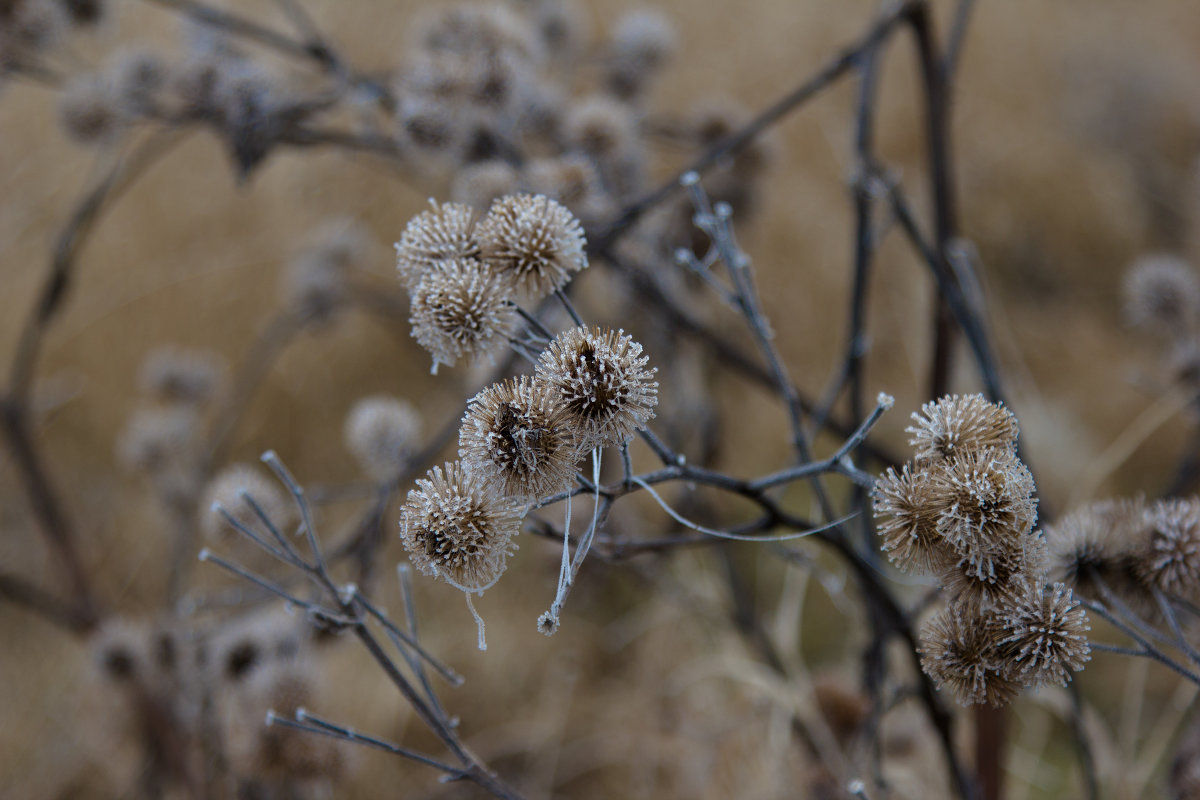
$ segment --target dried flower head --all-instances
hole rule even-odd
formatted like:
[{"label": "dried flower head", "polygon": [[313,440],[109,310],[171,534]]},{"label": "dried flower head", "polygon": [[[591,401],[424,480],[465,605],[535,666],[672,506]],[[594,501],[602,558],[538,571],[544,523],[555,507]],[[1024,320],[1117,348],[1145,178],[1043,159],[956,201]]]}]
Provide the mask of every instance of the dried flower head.
[{"label": "dried flower head", "polygon": [[1001,603],[1008,602],[1025,595],[1045,582],[1047,552],[1044,537],[1037,533],[1020,536],[1011,542],[1011,548],[993,555],[991,572],[980,572],[965,558],[944,568],[937,573],[945,595],[958,606],[976,608],[982,613]]},{"label": "dried flower head", "polygon": [[588,39],[588,21],[582,5],[574,0],[535,0],[530,4],[532,13],[532,23],[547,51],[552,58],[565,61],[573,60],[583,49]]},{"label": "dried flower head", "polygon": [[145,624],[117,616],[106,620],[91,637],[89,644],[95,665],[104,679],[120,684],[128,684],[145,679],[150,663],[147,632]]},{"label": "dried flower head", "polygon": [[1144,510],[1143,519],[1146,533],[1140,547],[1134,553],[1134,569],[1142,583],[1167,593],[1192,598],[1200,594],[1200,498],[1194,498],[1159,500]]},{"label": "dried flower head", "polygon": [[347,416],[344,431],[344,438],[347,448],[357,459],[367,473],[376,480],[388,483],[397,479],[418,443],[422,428],[420,416],[415,407],[407,401],[387,396],[369,396],[358,401]]},{"label": "dried flower head", "polygon": [[907,463],[899,473],[891,469],[877,481],[872,494],[874,513],[878,521],[878,531],[883,540],[882,549],[891,561],[904,571],[925,574],[934,573],[956,563],[960,557],[938,532],[936,523],[946,507],[940,496],[932,491],[930,478],[926,470],[911,470]]},{"label": "dried flower head", "polygon": [[554,494],[567,488],[574,476],[578,450],[566,410],[545,384],[522,377],[485,388],[470,400],[459,435],[459,452],[464,468],[476,473],[487,483],[507,497],[531,501]]},{"label": "dried flower head", "polygon": [[485,211],[496,199],[517,192],[520,184],[520,177],[516,169],[506,161],[494,159],[475,163],[465,166],[455,174],[452,187],[451,194],[457,202]]},{"label": "dried flower head", "polygon": [[464,57],[510,55],[536,63],[545,56],[535,31],[527,18],[510,6],[483,2],[458,2],[441,6],[417,21],[412,27],[415,34],[416,49],[454,54]]},{"label": "dried flower head", "polygon": [[1123,285],[1126,315],[1132,324],[1166,336],[1176,336],[1193,329],[1200,320],[1200,277],[1186,261],[1168,254],[1151,254],[1138,259],[1127,270]]},{"label": "dried flower head", "polygon": [[140,366],[138,380],[140,391],[159,402],[201,406],[213,399],[220,392],[226,377],[226,365],[224,359],[213,351],[165,345],[156,348],[149,353]]},{"label": "dried flower head", "polygon": [[1044,533],[1050,553],[1050,574],[1054,581],[1061,581],[1072,587],[1076,593],[1092,598],[1102,597],[1096,583],[1098,577],[1109,588],[1128,598],[1135,587],[1132,554],[1144,530],[1144,505],[1140,499],[1099,501],[1076,509],[1046,527]]},{"label": "dried flower head", "polygon": [[920,414],[914,412],[912,416],[916,424],[905,429],[911,436],[909,442],[916,450],[917,460],[953,458],[965,451],[987,448],[1015,451],[1019,429],[1016,417],[1002,405],[990,403],[981,394],[967,395],[948,395],[936,401],[923,405]]},{"label": "dried flower head", "polygon": [[322,223],[303,248],[289,263],[282,277],[282,299],[284,304],[317,320],[327,320],[345,301],[347,291],[347,276],[351,269],[366,262],[372,243],[371,235],[358,223],[351,219],[337,218]]},{"label": "dried flower head", "polygon": [[521,505],[492,491],[478,475],[464,469],[460,463],[455,462],[429,470],[427,478],[416,481],[418,488],[409,492],[406,504],[402,507],[400,524],[403,543],[413,563],[422,573],[439,577],[465,592],[481,591],[491,586],[505,570],[507,557],[517,548],[512,538],[518,533],[522,517]]},{"label": "dried flower head", "polygon": [[995,575],[998,561],[1006,560],[1022,549],[1022,540],[1031,530],[1036,520],[1035,489],[1030,471],[1007,449],[984,448],[960,452],[955,460],[932,464],[928,467],[931,491],[941,498],[943,505],[936,524],[938,532],[964,558],[966,570],[987,578]]},{"label": "dried flower head", "polygon": [[1027,686],[1052,684],[1065,685],[1070,679],[1070,672],[1081,670],[1091,656],[1087,633],[1090,629],[1087,614],[1074,598],[1070,589],[1060,582],[1049,589],[1039,585],[1013,602],[1000,605],[995,611],[995,619],[1002,637],[997,646],[1009,673]]},{"label": "dried flower head", "polygon": [[174,404],[169,406],[139,409],[132,414],[118,444],[119,458],[126,466],[150,475],[192,468],[198,453],[199,418],[194,407]]},{"label": "dried flower head", "polygon": [[536,297],[541,297],[565,285],[573,275],[587,266],[586,242],[582,226],[567,208],[545,196],[520,194],[507,196],[494,202],[477,231],[483,258],[516,286]]},{"label": "dried flower head", "polygon": [[515,311],[511,301],[511,284],[483,263],[471,257],[442,262],[437,268],[427,271],[412,296],[410,321],[413,326],[412,335],[433,357],[433,370],[436,374],[439,363],[454,366],[459,358],[490,354],[501,343],[515,321]]},{"label": "dried flower head", "polygon": [[610,47],[611,51],[606,80],[609,90],[618,97],[631,98],[639,95],[645,90],[648,80],[664,66],[676,49],[676,32],[669,18],[658,10],[648,7],[641,7],[627,12],[618,19],[611,34]]},{"label": "dried flower head", "polygon": [[410,220],[399,242],[395,244],[398,271],[402,284],[411,292],[416,288],[424,274],[433,267],[447,261],[476,258],[481,254],[476,234],[476,212],[471,206],[458,203],[439,203],[430,199],[431,209],[421,213]]},{"label": "dried flower head", "polygon": [[987,703],[995,707],[1005,706],[1018,693],[1020,686],[1004,669],[997,648],[997,637],[993,626],[971,606],[951,604],[934,616],[922,629],[920,637],[921,668],[932,678],[940,689],[949,689],[960,704],[966,705]]},{"label": "dried flower head", "polygon": [[566,409],[583,449],[624,443],[653,417],[658,398],[658,383],[653,378],[657,369],[646,369],[647,357],[642,354],[642,346],[621,330],[580,328],[569,329],[556,337],[541,354],[536,368],[538,380],[544,381]]},{"label": "dried flower head", "polygon": [[605,190],[616,198],[624,198],[641,190],[645,176],[645,153],[636,112],[628,104],[607,96],[597,95],[581,99],[571,105],[562,123],[563,137],[569,152],[585,155],[594,163]]},{"label": "dried flower head", "polygon": [[213,506],[218,505],[240,524],[270,542],[271,536],[253,508],[243,496],[248,494],[278,529],[288,526],[293,518],[293,506],[275,481],[269,479],[258,469],[246,463],[237,463],[223,469],[205,486],[204,499],[200,506],[200,524],[202,532],[212,539],[239,535]]}]

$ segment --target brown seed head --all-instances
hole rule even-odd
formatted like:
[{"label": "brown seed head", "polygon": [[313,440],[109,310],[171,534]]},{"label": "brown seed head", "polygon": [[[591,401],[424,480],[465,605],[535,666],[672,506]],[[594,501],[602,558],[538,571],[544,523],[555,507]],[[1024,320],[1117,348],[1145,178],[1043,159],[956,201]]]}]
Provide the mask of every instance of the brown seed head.
[{"label": "brown seed head", "polygon": [[1099,600],[1102,596],[1096,584],[1097,576],[1111,589],[1128,600],[1137,592],[1132,555],[1138,540],[1144,539],[1145,506],[1141,499],[1102,500],[1076,509],[1045,527],[1045,535],[1050,553],[1050,575],[1053,580],[1060,581],[1073,588],[1075,593]]},{"label": "brown seed head", "polygon": [[1126,316],[1132,324],[1161,335],[1174,337],[1194,328],[1200,320],[1200,277],[1186,261],[1168,254],[1151,254],[1138,259],[1127,270],[1123,285]]},{"label": "brown seed head", "polygon": [[427,271],[412,296],[411,311],[412,335],[433,357],[433,370],[435,374],[439,363],[454,366],[459,358],[489,355],[504,342],[504,337],[514,324],[516,311],[510,301],[511,289],[510,283],[477,259],[465,258],[442,262],[437,268]]},{"label": "brown seed head", "polygon": [[484,482],[508,497],[524,501],[531,501],[552,495],[568,487],[574,475],[578,451],[566,410],[545,384],[522,376],[516,380],[511,380],[485,388],[470,401],[459,435],[459,455],[465,468],[478,474]]},{"label": "brown seed head", "polygon": [[909,442],[915,449],[917,460],[937,460],[957,457],[965,451],[987,448],[1015,451],[1019,428],[1015,415],[1001,405],[990,403],[981,394],[967,395],[949,395],[923,406],[921,412],[911,415],[917,425],[905,429],[912,435]]},{"label": "brown seed head", "polygon": [[435,576],[466,592],[482,591],[492,585],[504,571],[507,557],[517,548],[512,540],[518,533],[522,517],[520,504],[491,491],[477,475],[467,471],[456,461],[430,470],[426,479],[417,480],[418,488],[409,492],[406,504],[401,509],[401,537],[412,562],[422,573]]},{"label": "brown seed head", "polygon": [[921,668],[932,678],[940,689],[949,689],[961,705],[988,703],[994,707],[1005,706],[1018,692],[1021,686],[1006,674],[998,654],[996,636],[986,618],[970,606],[952,604],[944,608],[923,627],[920,637]]},{"label": "brown seed head", "polygon": [[930,478],[926,470],[911,470],[907,463],[899,474],[892,468],[876,482],[872,495],[873,505],[879,533],[883,540],[881,548],[895,565],[904,571],[920,574],[934,573],[958,562],[959,558],[952,547],[938,534],[937,521],[945,508],[940,495],[932,491]]},{"label": "brown seed head", "polygon": [[1001,603],[1011,601],[1030,592],[1031,588],[1044,583],[1047,558],[1045,540],[1039,533],[1019,536],[1011,542],[1012,548],[993,555],[991,572],[985,573],[973,567],[965,558],[942,569],[938,574],[945,595],[958,605],[977,609],[982,613]]},{"label": "brown seed head", "polygon": [[1194,598],[1200,595],[1200,498],[1194,498],[1172,499],[1158,501],[1144,510],[1144,521],[1146,532],[1140,547],[1134,553],[1134,570],[1143,584],[1171,594]]},{"label": "brown seed head", "polygon": [[483,258],[516,286],[533,297],[540,298],[563,286],[578,272],[587,267],[586,242],[582,226],[567,208],[545,196],[521,194],[506,196],[494,202],[477,232]]},{"label": "brown seed head", "polygon": [[409,222],[400,240],[396,243],[397,267],[402,284],[411,292],[416,288],[424,274],[434,266],[450,260],[477,258],[481,252],[475,233],[476,212],[470,206],[459,203],[439,203],[430,199],[431,209],[420,213]]},{"label": "brown seed head", "polygon": [[536,368],[538,379],[546,384],[565,408],[583,449],[624,443],[654,416],[653,410],[658,400],[658,383],[653,378],[657,369],[646,369],[647,357],[642,354],[642,346],[621,330],[595,328],[590,330],[582,327],[568,330],[556,337],[542,353]]},{"label": "brown seed head", "polygon": [[475,163],[465,166],[455,174],[451,194],[457,202],[485,212],[495,200],[518,191],[520,183],[520,177],[516,169],[506,161],[495,159]]},{"label": "brown seed head", "polygon": [[138,380],[140,390],[151,398],[164,403],[178,403],[195,406],[202,406],[213,399],[223,387],[226,377],[226,363],[220,355],[212,351],[165,345],[156,348],[149,353],[140,366]]},{"label": "brown seed head", "polygon": [[272,537],[249,503],[243,498],[243,493],[249,495],[279,530],[284,530],[293,520],[293,506],[276,482],[269,479],[260,470],[249,464],[237,463],[222,469],[205,487],[203,500],[199,507],[201,531],[210,539],[241,537],[213,507],[218,504],[240,524],[270,542]]},{"label": "brown seed head", "polygon": [[344,438],[347,448],[357,459],[368,475],[381,482],[395,481],[418,444],[422,428],[420,416],[412,404],[404,400],[382,395],[361,398],[346,417]]},{"label": "brown seed head", "polygon": [[996,608],[995,619],[1002,637],[998,643],[999,651],[1009,673],[1027,686],[1064,685],[1070,680],[1070,671],[1080,671],[1091,656],[1087,633],[1090,629],[1087,615],[1064,584],[1057,583],[1047,590],[1042,584],[1032,588],[1030,592]]}]

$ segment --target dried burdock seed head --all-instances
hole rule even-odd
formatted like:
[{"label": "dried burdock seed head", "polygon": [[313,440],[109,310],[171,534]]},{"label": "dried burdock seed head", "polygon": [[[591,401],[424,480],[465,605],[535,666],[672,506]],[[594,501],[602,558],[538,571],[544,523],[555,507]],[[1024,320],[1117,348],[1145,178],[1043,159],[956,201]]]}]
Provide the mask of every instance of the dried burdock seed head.
[{"label": "dried burdock seed head", "polygon": [[280,532],[286,533],[294,518],[293,505],[276,482],[266,477],[262,470],[245,463],[237,463],[222,469],[205,487],[203,499],[199,509],[201,531],[211,539],[238,539],[242,537],[216,509],[218,505],[240,524],[269,542],[273,542],[272,535],[243,495],[249,495]]},{"label": "dried burdock seed head", "polygon": [[226,380],[227,366],[223,357],[213,351],[165,345],[156,348],[147,355],[140,367],[138,377],[139,388],[145,395],[164,403],[177,403],[200,407],[217,397]]},{"label": "dried burdock seed head", "polygon": [[532,159],[526,163],[523,173],[525,182],[531,192],[548,196],[570,209],[580,220],[585,227],[601,224],[610,218],[614,209],[614,202],[604,189],[603,183],[592,161],[585,156],[568,154],[564,156]]},{"label": "dried burdock seed head", "polygon": [[100,22],[107,12],[107,0],[58,0],[70,16],[72,22],[77,25],[86,26],[94,25]]},{"label": "dried burdock seed head", "polygon": [[456,107],[444,101],[427,97],[403,96],[400,101],[396,115],[402,137],[400,142],[418,151],[424,156],[435,158],[453,165],[460,161],[463,144],[462,125]]},{"label": "dried burdock seed head", "polygon": [[621,159],[639,146],[638,122],[635,112],[628,104],[603,95],[593,95],[573,103],[564,121],[564,138],[568,147],[573,151],[587,155],[599,163],[606,163]]},{"label": "dried burdock seed head", "polygon": [[1006,448],[1000,449],[987,448],[960,452],[957,459],[929,464],[927,468],[931,491],[939,497],[943,505],[936,524],[938,532],[966,561],[965,570],[986,578],[993,576],[997,569],[996,562],[1007,559],[1022,548],[1022,541],[1031,530],[1036,520],[1035,489],[1030,471]]},{"label": "dried burdock seed head", "polygon": [[459,455],[464,468],[478,474],[484,482],[507,497],[529,502],[567,489],[574,476],[578,450],[567,411],[546,385],[523,376],[484,389],[470,400],[459,435]]},{"label": "dried burdock seed head", "polygon": [[430,199],[431,208],[417,215],[409,221],[401,238],[395,245],[397,257],[397,268],[402,284],[412,293],[426,272],[446,261],[477,258],[481,252],[476,233],[476,212],[471,206],[460,203],[439,203]]},{"label": "dried burdock seed head", "polygon": [[284,304],[317,320],[327,320],[346,300],[348,274],[352,268],[362,265],[367,259],[372,243],[371,235],[357,222],[347,219],[332,219],[321,224],[304,248],[288,264],[282,276],[282,299]]},{"label": "dried burdock seed head", "polygon": [[368,475],[381,482],[395,481],[405,467],[408,456],[418,447],[422,426],[420,416],[411,403],[401,399],[381,395],[365,397],[358,401],[347,416],[344,431],[344,439],[348,450],[354,455]]},{"label": "dried burdock seed head", "polygon": [[475,163],[465,166],[454,175],[451,194],[455,201],[485,212],[496,199],[518,191],[520,184],[520,176],[515,168],[506,161],[495,159]]},{"label": "dried burdock seed head", "polygon": [[504,342],[515,321],[515,308],[511,301],[511,284],[485,264],[475,259],[464,258],[443,262],[437,267],[426,272],[412,296],[410,321],[413,325],[412,336],[434,357],[432,370],[435,374],[439,364],[454,366],[459,358],[489,355]]},{"label": "dried burdock seed head", "polygon": [[1157,588],[1163,592],[1191,599],[1200,595],[1200,499],[1194,497],[1186,499],[1171,499],[1158,501],[1144,510],[1143,518],[1146,533],[1134,553],[1134,570],[1141,582],[1148,587]]},{"label": "dried burdock seed head", "polygon": [[491,586],[505,570],[507,558],[516,548],[513,539],[518,533],[522,518],[522,505],[491,490],[478,475],[464,469],[460,463],[455,462],[431,469],[426,478],[417,481],[418,488],[409,492],[406,504],[402,507],[400,523],[402,541],[415,567],[425,574],[438,577],[465,592],[481,591]]},{"label": "dried burdock seed head", "polygon": [[545,196],[521,194],[504,197],[494,202],[477,231],[483,258],[514,285],[534,297],[542,297],[565,285],[576,273],[587,267],[586,242],[582,225],[567,208]]},{"label": "dried burdock seed head", "polygon": [[921,413],[911,415],[916,424],[905,429],[911,436],[909,443],[915,448],[917,460],[933,460],[957,457],[966,451],[988,448],[1015,451],[1019,428],[1015,415],[1001,405],[989,402],[981,394],[967,395],[950,395],[922,406]]},{"label": "dried burdock seed head", "polygon": [[581,53],[589,37],[589,26],[587,17],[583,6],[574,0],[535,0],[530,4],[532,15],[532,23],[550,57],[563,61],[572,61]]},{"label": "dried burdock seed head", "polygon": [[124,123],[125,118],[121,111],[119,100],[110,84],[99,75],[82,75],[69,83],[63,91],[60,99],[59,114],[64,130],[75,141],[82,144],[107,144],[112,142]]},{"label": "dried burdock seed head", "polygon": [[1047,589],[1040,585],[1009,603],[1000,604],[994,611],[995,624],[1001,637],[997,645],[1006,672],[1027,686],[1054,685],[1065,686],[1071,677],[1070,672],[1081,670],[1090,658],[1090,646],[1087,635],[1090,628],[1087,614],[1074,598],[1070,589],[1060,582]]},{"label": "dried burdock seed head", "polygon": [[198,452],[199,418],[195,408],[190,406],[174,404],[170,406],[138,409],[132,414],[118,443],[119,460],[130,468],[150,475],[192,466]]},{"label": "dried burdock seed head", "polygon": [[1126,598],[1134,591],[1133,562],[1132,555],[1138,543],[1145,540],[1144,505],[1140,499],[1118,499],[1098,501],[1074,510],[1047,526],[1044,532],[1050,555],[1050,575],[1054,581],[1061,581],[1072,587],[1076,593],[1094,599],[1101,599],[1101,593],[1095,582],[1099,578],[1107,587]]},{"label": "dried burdock seed head", "polygon": [[1126,318],[1134,325],[1164,336],[1175,337],[1194,329],[1200,318],[1200,279],[1189,263],[1175,256],[1164,254],[1145,255],[1133,263],[1127,271],[1123,285]]},{"label": "dried burdock seed head", "polygon": [[1007,675],[997,650],[998,641],[994,628],[974,607],[951,603],[934,616],[922,629],[920,636],[921,669],[934,680],[939,689],[948,689],[960,704],[967,705],[987,703],[995,707],[1005,706],[1019,693],[1020,684]]},{"label": "dried burdock seed head", "polygon": [[653,417],[658,398],[658,382],[653,379],[657,370],[645,368],[649,357],[642,355],[642,346],[621,330],[580,327],[568,330],[556,337],[541,354],[536,368],[537,378],[545,383],[565,408],[583,449],[624,443]]},{"label": "dried burdock seed head", "polygon": [[244,684],[262,670],[273,664],[292,664],[304,659],[311,630],[304,620],[286,612],[273,610],[240,618],[218,633],[213,642],[209,667],[212,671],[211,680],[225,684]]},{"label": "dried burdock seed head", "polygon": [[611,33],[609,63],[605,81],[610,91],[620,98],[633,98],[643,93],[649,80],[663,67],[674,53],[676,46],[676,34],[674,26],[666,15],[653,8],[643,7],[626,12],[617,21]]},{"label": "dried burdock seed head", "polygon": [[990,572],[982,572],[964,558],[956,564],[952,564],[939,571],[938,578],[943,587],[944,594],[957,605],[983,611],[1027,594],[1035,587],[1044,584],[1047,558],[1044,538],[1038,533],[1023,535],[1011,543],[1011,549],[993,555]]},{"label": "dried burdock seed head", "polygon": [[130,115],[144,115],[152,112],[157,107],[157,98],[167,82],[167,67],[156,53],[142,49],[132,49],[119,52],[111,68],[111,79],[115,95],[123,112]]},{"label": "dried burdock seed head", "polygon": [[891,469],[875,483],[872,496],[878,531],[883,540],[881,548],[895,565],[904,571],[920,574],[935,573],[958,562],[959,556],[937,531],[937,522],[945,507],[942,497],[932,490],[929,476],[926,470],[911,470],[907,463],[899,473]]}]

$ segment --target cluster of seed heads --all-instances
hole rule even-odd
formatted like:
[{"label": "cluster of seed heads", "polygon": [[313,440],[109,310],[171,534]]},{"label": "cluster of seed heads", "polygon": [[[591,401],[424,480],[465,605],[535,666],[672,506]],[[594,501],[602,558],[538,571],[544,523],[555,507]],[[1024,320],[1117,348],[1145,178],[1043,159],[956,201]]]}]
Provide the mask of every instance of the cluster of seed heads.
[{"label": "cluster of seed heads", "polygon": [[1025,686],[1066,683],[1090,656],[1087,616],[1064,583],[1047,584],[1048,556],[1044,535],[1033,530],[1036,519],[1035,487],[1029,471],[1015,454],[1019,427],[1012,412],[977,395],[954,395],[925,405],[908,430],[916,458],[898,471],[890,469],[877,483],[872,496],[884,553],[902,570],[938,577],[946,603],[921,631],[922,667],[941,687],[949,689],[961,703],[1005,705]]}]

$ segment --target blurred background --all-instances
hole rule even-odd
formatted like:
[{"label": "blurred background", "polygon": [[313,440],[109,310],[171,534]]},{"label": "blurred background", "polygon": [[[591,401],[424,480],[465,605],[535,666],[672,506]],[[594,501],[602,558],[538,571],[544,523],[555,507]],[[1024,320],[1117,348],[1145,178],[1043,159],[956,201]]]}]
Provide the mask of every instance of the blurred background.
[{"label": "blurred background", "polygon": [[[1166,492],[1196,430],[1194,361],[1130,326],[1122,307],[1122,278],[1135,259],[1164,251],[1200,265],[1200,11],[1192,0],[1117,2],[977,2],[953,92],[952,141],[962,233],[977,251],[990,328],[1044,509],[1060,513],[1089,498]],[[788,676],[767,669],[729,620],[727,588],[714,555],[703,549],[586,565],[557,637],[547,639],[533,625],[553,595],[559,552],[552,541],[525,535],[507,576],[477,604],[488,622],[489,650],[476,651],[474,626],[456,591],[418,575],[415,595],[428,645],[468,679],[442,695],[471,747],[532,797],[802,797],[826,779],[789,733],[792,717],[819,714],[857,726],[856,660],[868,633],[846,591],[846,569],[812,548],[818,570],[788,570],[752,546],[736,551],[765,624],[787,649]],[[240,365],[279,309],[289,266],[323,226],[357,223],[370,235],[360,265],[382,295],[396,292],[392,246],[429,198],[450,198],[453,174],[400,168],[373,154],[330,147],[280,147],[240,180],[219,137],[199,128],[187,134],[110,205],[79,250],[76,281],[45,342],[32,397],[38,440],[103,605],[130,619],[159,613],[170,523],[143,477],[120,464],[120,437],[139,405],[139,365],[160,344],[209,349]],[[855,82],[847,79],[772,128],[754,204],[736,219],[782,353],[800,388],[814,398],[827,386],[843,349],[854,233],[850,190]],[[343,421],[356,400],[372,393],[408,398],[431,433],[457,418],[486,373],[463,365],[430,376],[428,355],[408,335],[407,315],[350,307],[288,339],[254,391],[230,436],[225,462],[248,461],[273,448],[303,483],[341,487],[361,478],[342,440]],[[665,132],[706,104],[731,97],[752,112],[786,93],[860,35],[880,10],[875,2],[768,0],[732,5],[665,0],[655,5],[674,24],[675,52],[647,93],[647,172],[652,186],[698,152]],[[18,798],[137,796],[138,744],[113,733],[120,712],[95,672],[94,646],[21,610],[0,604],[0,796]],[[14,76],[0,85],[0,350],[7,365],[45,273],[54,240],[88,188],[112,165],[113,150],[74,143],[61,126],[60,91]],[[1173,741],[1194,693],[1154,667],[1102,654],[1079,677],[1106,798],[1163,792]],[[868,398],[884,390],[898,399],[875,431],[876,442],[903,453],[908,415],[926,401],[932,283],[901,237],[892,234],[879,249],[869,304]],[[436,747],[382,675],[352,644],[322,649],[317,708],[357,729],[420,747]],[[1066,692],[1047,690],[1022,698],[1010,718],[1009,797],[1077,797],[1081,786],[1065,730]],[[422,2],[299,0],[336,51],[364,73],[387,74],[402,64]],[[739,476],[771,471],[788,459],[784,414],[772,397],[716,369],[706,384],[725,423],[714,427],[716,464]],[[926,214],[921,108],[911,40],[902,34],[887,47],[880,71],[878,153]],[[177,12],[153,2],[112,1],[97,24],[71,36],[53,62],[64,76],[102,67],[114,52],[137,41],[169,56],[189,46]],[[474,796],[470,790],[383,754],[354,749],[344,754],[344,777],[318,797]],[[894,797],[943,796],[938,755],[920,712],[901,707],[881,731]],[[0,565],[54,587],[56,563],[40,537],[8,454],[0,460]],[[399,609],[393,565],[405,558],[394,525],[403,487],[388,508],[374,594],[382,605]],[[602,41],[630,3],[605,1],[581,6],[588,41]],[[625,316],[619,297],[596,281],[595,315],[638,334],[651,322]],[[631,502],[617,524],[657,531],[670,522],[653,506]],[[321,507],[321,523],[336,531],[355,518],[361,498]],[[287,30],[276,4],[228,4],[241,15]],[[952,386],[960,392],[980,389],[962,346]],[[212,567],[198,565],[192,578],[199,593],[229,585]],[[932,2],[943,35],[955,3]],[[715,304],[701,307],[731,331],[736,323]],[[652,366],[675,358],[646,346]],[[663,381],[662,396],[696,390]]]}]

